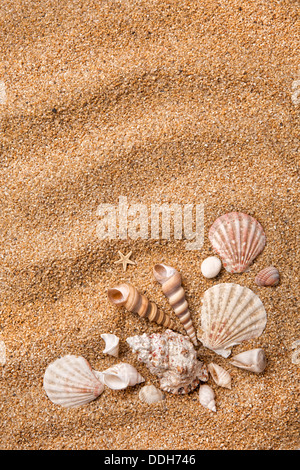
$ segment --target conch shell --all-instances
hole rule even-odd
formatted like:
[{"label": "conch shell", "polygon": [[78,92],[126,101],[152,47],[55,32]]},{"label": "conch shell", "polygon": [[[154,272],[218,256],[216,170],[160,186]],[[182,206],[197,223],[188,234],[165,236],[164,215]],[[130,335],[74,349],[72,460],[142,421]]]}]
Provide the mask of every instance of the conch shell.
[{"label": "conch shell", "polygon": [[160,390],[156,387],[153,385],[144,385],[146,386],[142,387],[139,393],[139,397],[141,401],[146,403],[149,405],[162,401],[164,399],[164,395],[161,390]]},{"label": "conch shell", "polygon": [[119,390],[127,388],[129,386],[133,386],[140,383],[146,381],[137,370],[136,368],[131,365],[127,363],[120,363],[115,365],[105,370],[100,372],[96,372],[96,375],[100,378],[101,382],[111,389],[115,390]]},{"label": "conch shell", "polygon": [[201,405],[210,410],[214,412],[216,412],[215,396],[215,394],[213,390],[209,385],[205,384],[199,386],[199,400]]},{"label": "conch shell", "polygon": [[226,388],[231,389],[231,378],[230,373],[223,368],[217,364],[212,362],[208,366],[208,370],[210,373],[215,383],[220,386]]},{"label": "conch shell", "polygon": [[116,335],[107,333],[103,333],[105,334],[101,334],[101,338],[105,341],[105,348],[103,351],[104,354],[108,354],[114,356],[114,357],[118,357],[119,353],[119,339]]},{"label": "conch shell", "polygon": [[161,264],[156,264],[153,269],[154,276],[158,282],[162,285],[162,289],[174,311],[188,334],[194,345],[197,346],[196,332],[192,323],[190,313],[186,299],[184,290],[182,286],[181,275],[175,268]]},{"label": "conch shell", "polygon": [[266,356],[264,350],[260,348],[249,350],[243,352],[236,355],[231,359],[230,363],[237,367],[253,372],[258,373],[262,373],[265,368],[267,364]]},{"label": "conch shell", "polygon": [[123,283],[116,287],[110,288],[108,290],[108,298],[111,303],[116,305],[119,307],[124,306],[129,311],[138,314],[142,318],[147,318],[152,321],[167,328],[176,328],[175,323],[170,318],[170,317],[160,310],[158,308],[155,303],[149,301],[146,296],[141,294],[135,287],[128,283]]},{"label": "conch shell", "polygon": [[259,272],[255,278],[255,283],[259,286],[274,286],[278,284],[279,283],[280,277],[278,270],[273,266],[268,266]]}]

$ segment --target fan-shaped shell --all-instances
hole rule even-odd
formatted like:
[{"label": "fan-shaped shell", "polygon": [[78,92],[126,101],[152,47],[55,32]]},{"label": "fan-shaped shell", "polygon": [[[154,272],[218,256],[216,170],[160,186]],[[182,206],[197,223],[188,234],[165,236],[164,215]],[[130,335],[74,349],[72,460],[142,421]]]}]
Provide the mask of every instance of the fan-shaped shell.
[{"label": "fan-shaped shell", "polygon": [[246,271],[253,261],[264,248],[266,241],[265,233],[261,225],[256,219],[249,215],[239,212],[232,212],[221,216],[214,222],[209,231],[209,238],[214,250],[218,253],[222,260],[226,270],[231,273],[240,273]]},{"label": "fan-shaped shell", "polygon": [[264,350],[260,348],[256,348],[254,349],[245,351],[236,355],[231,359],[230,363],[237,367],[253,372],[257,373],[261,373],[266,368],[267,362],[266,356]]},{"label": "fan-shaped shell", "polygon": [[66,407],[73,407],[86,404],[95,399],[103,392],[104,386],[96,376],[90,365],[86,359],[80,356],[67,355],[56,360],[47,367],[44,376],[43,385],[48,398],[54,403]]},{"label": "fan-shaped shell", "polygon": [[105,348],[103,351],[104,354],[108,354],[114,356],[114,357],[118,357],[119,353],[119,339],[116,335],[107,333],[103,333],[105,334],[101,334],[101,338],[105,341]]},{"label": "fan-shaped shell", "polygon": [[231,378],[230,373],[223,368],[217,364],[212,362],[208,366],[208,370],[210,373],[215,383],[220,386],[226,388],[231,389]]},{"label": "fan-shaped shell", "polygon": [[216,412],[215,395],[214,391],[213,390],[209,385],[205,384],[199,386],[199,400],[201,405],[210,410]]},{"label": "fan-shaped shell", "polygon": [[163,392],[153,385],[147,385],[143,387],[142,387],[139,393],[139,397],[141,401],[146,403],[149,405],[162,401],[164,399],[164,395]]},{"label": "fan-shaped shell", "polygon": [[129,386],[133,386],[137,384],[146,381],[137,370],[135,367],[127,363],[119,363],[101,372],[98,372],[97,375],[103,383],[111,389],[115,390],[119,390],[127,388]]},{"label": "fan-shaped shell", "polygon": [[234,283],[222,283],[214,286],[205,291],[202,301],[201,318],[201,325],[202,335],[200,335],[200,330],[198,330],[198,337],[204,346],[226,358],[230,355],[232,347],[246,340],[256,338],[261,335],[265,327],[267,319],[265,309],[260,299],[252,290]]},{"label": "fan-shaped shell", "polygon": [[280,279],[280,276],[278,270],[273,266],[268,266],[259,272],[255,278],[255,283],[259,286],[274,286],[278,284]]}]

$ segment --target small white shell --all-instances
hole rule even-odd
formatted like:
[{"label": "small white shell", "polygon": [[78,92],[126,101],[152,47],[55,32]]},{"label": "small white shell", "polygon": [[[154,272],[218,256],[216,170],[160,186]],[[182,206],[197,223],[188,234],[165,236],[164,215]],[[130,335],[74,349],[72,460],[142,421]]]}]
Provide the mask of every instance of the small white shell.
[{"label": "small white shell", "polygon": [[199,392],[199,400],[201,405],[210,410],[216,412],[215,398],[215,394],[213,390],[209,385],[205,384],[204,385],[200,385]]},{"label": "small white shell", "polygon": [[119,363],[101,372],[97,372],[96,374],[99,378],[103,384],[114,390],[119,390],[127,388],[129,386],[133,386],[137,384],[146,381],[137,370],[136,368],[131,365],[127,363]]},{"label": "small white shell", "polygon": [[114,357],[118,357],[119,353],[119,339],[116,335],[112,334],[104,333],[106,334],[101,334],[101,338],[105,341],[105,348],[103,351],[104,354],[108,354],[114,356]]},{"label": "small white shell", "polygon": [[99,380],[86,359],[82,357],[77,357],[73,355],[67,355],[52,362],[46,369],[44,376],[43,385],[48,398],[54,403],[66,407],[73,407],[86,404],[95,399],[103,392],[104,386]]},{"label": "small white shell", "polygon": [[298,339],[293,342],[291,346],[291,349],[295,349],[295,350],[292,354],[292,363],[296,365],[300,363],[300,339]]},{"label": "small white shell", "polygon": [[204,277],[209,278],[213,278],[217,276],[221,270],[222,264],[221,260],[217,257],[215,256],[211,256],[203,260],[201,267],[201,271]]},{"label": "small white shell", "polygon": [[149,405],[162,401],[165,397],[161,390],[160,390],[156,387],[153,385],[147,385],[143,387],[142,387],[139,393],[139,399],[143,402],[147,403]]},{"label": "small white shell", "polygon": [[6,364],[6,349],[5,342],[2,340],[0,340],[0,365],[3,366]]},{"label": "small white shell", "polygon": [[226,388],[231,389],[231,378],[230,373],[216,363],[211,363],[208,365],[208,369],[212,377],[216,384],[222,387]]},{"label": "small white shell", "polygon": [[262,373],[265,368],[267,363],[266,356],[264,350],[260,348],[255,348],[257,349],[248,350],[234,356],[230,362],[232,364],[237,367],[253,372],[258,373]]}]

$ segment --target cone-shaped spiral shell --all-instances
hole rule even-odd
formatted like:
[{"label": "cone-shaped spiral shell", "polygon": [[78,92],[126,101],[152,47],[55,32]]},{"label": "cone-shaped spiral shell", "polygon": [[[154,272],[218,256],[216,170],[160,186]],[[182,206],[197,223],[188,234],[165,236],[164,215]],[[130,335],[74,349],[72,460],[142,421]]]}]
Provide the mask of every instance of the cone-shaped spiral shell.
[{"label": "cone-shaped spiral shell", "polygon": [[249,350],[236,355],[231,359],[230,363],[237,367],[253,372],[257,373],[261,373],[266,368],[267,362],[266,356],[264,350],[260,348]]},{"label": "cone-shaped spiral shell", "polygon": [[112,334],[108,334],[104,333],[106,334],[101,334],[101,338],[105,341],[105,348],[103,351],[104,354],[108,354],[114,356],[114,357],[118,357],[119,353],[119,339],[116,335]]},{"label": "cone-shaped spiral shell", "polygon": [[210,373],[215,383],[220,386],[226,388],[231,389],[231,378],[230,373],[216,363],[210,363],[208,366],[208,370]]},{"label": "cone-shaped spiral shell", "polygon": [[54,403],[66,407],[74,407],[86,404],[95,399],[103,392],[104,386],[96,376],[90,365],[86,359],[72,355],[67,355],[56,360],[47,367],[44,376],[43,385],[48,398]]},{"label": "cone-shaped spiral shell", "polygon": [[232,212],[221,216],[214,222],[209,231],[209,239],[214,249],[222,259],[225,269],[231,273],[240,273],[246,271],[252,262],[264,248],[266,241],[265,234],[261,225],[256,219],[249,215],[239,212]]},{"label": "cone-shaped spiral shell", "polygon": [[174,311],[177,316],[184,327],[188,335],[196,347],[197,343],[196,333],[192,322],[190,313],[186,299],[184,290],[182,286],[181,275],[175,268],[167,266],[163,264],[156,264],[153,269],[154,276],[161,285],[162,289]]},{"label": "cone-shaped spiral shell", "polygon": [[129,386],[133,386],[140,383],[146,381],[137,370],[136,368],[131,365],[127,363],[119,363],[101,372],[97,372],[97,376],[100,378],[101,382],[111,389],[115,390],[119,390],[127,388]]},{"label": "cone-shaped spiral shell", "polygon": [[226,358],[230,355],[232,347],[244,341],[259,337],[265,328],[267,318],[264,307],[260,299],[252,290],[234,283],[222,283],[214,286],[205,291],[202,301],[201,318],[201,324],[202,336],[200,336],[200,331],[198,331],[198,337],[204,346]]},{"label": "cone-shaped spiral shell", "polygon": [[143,402],[147,403],[149,405],[162,401],[164,399],[164,395],[161,390],[160,390],[156,387],[153,385],[147,385],[143,387],[142,387],[139,393],[139,399]]},{"label": "cone-shaped spiral shell", "polygon": [[275,267],[271,266],[268,266],[259,272],[255,278],[255,283],[259,286],[274,286],[278,284],[280,279],[280,276],[278,271]]},{"label": "cone-shaped spiral shell", "polygon": [[124,306],[129,311],[138,314],[142,318],[149,318],[147,319],[167,328],[175,329],[176,325],[170,318],[170,317],[160,310],[158,308],[155,303],[149,301],[146,296],[142,295],[135,287],[130,284],[125,283],[116,287],[108,289],[108,298],[111,303],[119,307]]},{"label": "cone-shaped spiral shell", "polygon": [[214,391],[213,390],[209,385],[205,384],[204,385],[200,385],[199,390],[199,400],[201,405],[210,410],[216,412],[215,395]]}]

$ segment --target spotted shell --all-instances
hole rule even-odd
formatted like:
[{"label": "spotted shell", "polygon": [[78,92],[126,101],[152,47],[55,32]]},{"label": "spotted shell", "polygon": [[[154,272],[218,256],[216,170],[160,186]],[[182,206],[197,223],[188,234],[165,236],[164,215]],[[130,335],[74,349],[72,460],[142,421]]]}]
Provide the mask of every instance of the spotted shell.
[{"label": "spotted shell", "polygon": [[278,284],[280,279],[280,276],[278,270],[273,266],[268,266],[259,272],[255,278],[255,283],[259,286],[274,286]]}]

